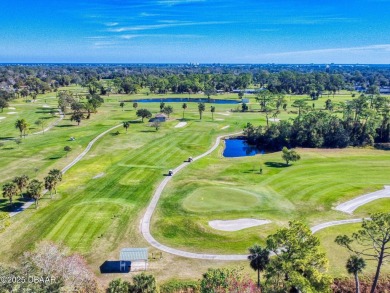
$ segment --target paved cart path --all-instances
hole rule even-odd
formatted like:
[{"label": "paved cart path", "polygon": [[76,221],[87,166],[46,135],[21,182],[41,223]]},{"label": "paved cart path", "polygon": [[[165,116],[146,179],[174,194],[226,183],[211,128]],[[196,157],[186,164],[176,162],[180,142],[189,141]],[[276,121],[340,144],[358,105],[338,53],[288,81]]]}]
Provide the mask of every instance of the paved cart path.
[{"label": "paved cart path", "polygon": [[372,201],[383,198],[390,198],[390,186],[384,186],[384,189],[374,192],[360,196],[337,206],[335,209],[336,210],[351,214],[358,208],[363,205],[364,205]]},{"label": "paved cart path", "polygon": [[[123,125],[121,124],[113,127],[103,132],[96,137],[89,143],[84,151],[79,155],[70,163],[61,170],[62,174],[64,174],[72,167],[77,163],[89,152],[92,147],[96,142],[98,140],[105,135],[111,131]],[[31,200],[27,202],[22,206],[14,211],[9,213],[9,216],[12,217],[22,212],[27,209],[32,205],[34,204],[34,200]],[[43,195],[47,193],[47,190],[43,190]]]},{"label": "paved cart path", "polygon": [[[235,260],[247,260],[248,255],[232,254],[211,254],[190,252],[177,249],[164,245],[159,242],[151,235],[150,228],[151,218],[156,208],[158,202],[164,189],[175,174],[191,163],[188,162],[183,163],[173,170],[173,176],[166,176],[156,189],[151,201],[146,210],[145,213],[140,222],[140,231],[149,244],[158,249],[165,252],[179,256],[189,258],[197,259],[230,261]],[[347,220],[331,221],[313,226],[311,230],[313,234],[323,229],[339,225],[362,222],[362,219],[349,219]],[[193,159],[193,161],[199,160],[213,152],[219,145],[222,138],[241,134],[242,132],[232,134],[224,135],[217,137],[216,141],[210,149],[204,153]]]}]

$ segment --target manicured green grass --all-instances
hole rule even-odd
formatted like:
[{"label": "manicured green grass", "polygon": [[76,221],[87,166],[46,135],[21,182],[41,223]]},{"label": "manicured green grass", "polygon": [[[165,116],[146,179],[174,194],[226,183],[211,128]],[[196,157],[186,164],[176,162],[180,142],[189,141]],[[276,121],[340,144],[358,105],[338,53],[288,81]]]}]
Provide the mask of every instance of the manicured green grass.
[{"label": "manicured green grass", "polygon": [[[299,150],[303,160],[285,169],[279,153],[232,159],[222,158],[222,145],[213,154],[196,162],[174,176],[164,193],[152,223],[152,234],[163,243],[190,251],[200,251],[220,253],[246,253],[248,247],[256,243],[264,243],[265,237],[292,219],[302,219],[309,224],[350,217],[330,209],[337,203],[369,191],[380,189],[387,182],[390,169],[390,156],[388,152],[365,149],[323,150]],[[264,114],[258,112],[244,113],[226,112],[238,106],[215,104],[216,112],[212,121],[208,103],[201,122],[196,103],[189,103],[185,115],[188,124],[183,128],[174,128],[182,117],[181,103],[166,103],[174,107],[172,117],[157,132],[146,123],[131,123],[128,133],[121,127],[117,136],[114,130],[97,142],[89,153],[66,174],[59,188],[59,194],[52,200],[47,196],[41,201],[39,210],[32,208],[12,218],[12,224],[0,236],[2,247],[0,261],[11,263],[24,251],[43,239],[63,242],[73,250],[84,254],[95,273],[105,260],[118,258],[118,251],[124,247],[141,247],[148,246],[139,231],[139,221],[156,187],[166,172],[182,163],[186,158],[203,153],[211,146],[218,135],[240,131],[249,122],[257,125],[266,123]],[[41,180],[51,168],[62,168],[76,157],[92,139],[105,130],[122,122],[137,119],[131,103],[127,103],[123,110],[118,106],[121,99],[144,98],[145,94],[133,95],[110,95],[97,113],[77,126],[69,120],[69,115],[57,126],[44,135],[28,135],[19,147],[13,142],[6,142],[4,148],[0,149],[0,185],[23,173]],[[215,231],[208,226],[208,221],[218,219],[234,219],[248,217],[273,220],[273,224],[232,232]],[[40,97],[36,103],[15,102],[15,108],[20,107],[20,118],[26,118],[31,123],[45,113],[36,113],[40,104],[46,103],[55,108],[57,102],[52,92]],[[167,256],[164,260],[152,267],[152,271],[167,278],[171,260],[193,268],[191,273],[200,275],[210,263]],[[3,121],[0,124],[0,133],[17,138],[18,131]],[[149,108],[154,114],[159,112],[159,103],[139,103],[138,108]],[[325,97],[314,102],[316,110],[325,104]],[[258,111],[261,107],[250,97],[252,111]],[[8,203],[0,198],[0,210],[7,210]],[[279,118],[287,119],[295,115],[282,111]],[[221,98],[237,98],[237,94],[217,95]],[[67,156],[63,150],[66,145],[72,146],[72,150]],[[339,95],[334,100],[350,99],[348,95]],[[296,99],[304,97],[290,97],[289,105]],[[71,136],[76,137],[76,141],[68,141]],[[261,165],[264,174],[257,173]],[[70,89],[79,92],[79,86]],[[93,179],[97,175],[104,173],[102,177]],[[191,97],[205,97],[202,95],[191,95]],[[150,98],[161,96],[150,94]],[[364,216],[369,209],[360,213]],[[289,106],[289,111],[296,111]]]},{"label": "manicured green grass", "polygon": [[207,187],[203,188],[198,188],[183,200],[183,208],[189,211],[196,212],[206,212],[229,211],[244,210],[249,208],[258,202],[257,197],[247,191],[242,190],[234,188],[220,187]]},{"label": "manicured green grass", "polygon": [[[165,191],[158,207],[157,214],[153,218],[153,235],[164,244],[191,250],[212,251],[223,253],[242,253],[256,241],[261,242],[270,232],[274,232],[280,225],[286,226],[289,220],[300,219],[310,225],[337,219],[345,219],[354,217],[332,210],[332,207],[353,197],[382,188],[389,180],[387,175],[390,171],[390,152],[367,149],[319,150],[309,149],[298,149],[303,159],[287,168],[282,162],[280,152],[250,157],[229,159],[221,156],[222,146],[218,152],[193,164],[175,176]],[[208,221],[222,219],[235,219],[244,218],[272,219],[273,224],[244,230],[237,232],[224,232],[211,229],[208,225]],[[236,191],[236,200],[245,205],[244,200],[240,201],[242,190],[249,192],[259,199],[255,202],[251,202],[244,211],[239,204],[236,210],[226,208],[225,194],[232,197]],[[204,196],[212,194],[208,208],[196,208],[203,207],[202,196],[202,188],[206,188]],[[233,233],[237,238],[228,245],[220,245],[230,241]],[[222,198],[219,206],[213,198]],[[263,175],[259,175],[258,168],[262,165]],[[229,188],[233,195],[225,191]],[[367,215],[367,211],[360,214]]]}]

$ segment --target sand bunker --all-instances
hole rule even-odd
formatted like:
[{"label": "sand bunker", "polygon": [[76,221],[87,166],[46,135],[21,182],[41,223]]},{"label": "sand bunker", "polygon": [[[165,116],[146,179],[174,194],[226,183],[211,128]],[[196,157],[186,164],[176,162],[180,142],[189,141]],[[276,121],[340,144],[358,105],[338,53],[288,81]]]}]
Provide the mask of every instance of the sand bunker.
[{"label": "sand bunker", "polygon": [[217,230],[226,231],[237,231],[248,228],[267,224],[271,223],[271,221],[267,220],[263,220],[253,219],[243,218],[245,219],[229,220],[217,220],[211,221],[209,222],[209,226]]},{"label": "sand bunker", "polygon": [[46,104],[41,107],[43,108],[52,108],[48,105]]},{"label": "sand bunker", "polygon": [[17,109],[14,107],[8,107],[8,109],[13,110]]},{"label": "sand bunker", "polygon": [[215,113],[217,114],[226,116],[230,116],[231,115],[227,113],[223,113],[217,112],[219,113]]},{"label": "sand bunker", "polygon": [[97,179],[102,177],[106,174],[103,172],[101,173],[100,173],[93,177],[93,179]]},{"label": "sand bunker", "polygon": [[226,125],[228,126],[225,126],[221,128],[222,130],[226,129],[230,127],[230,125]]},{"label": "sand bunker", "polygon": [[277,118],[270,118],[269,121],[274,122],[278,122],[281,120]]},{"label": "sand bunker", "polygon": [[214,119],[217,121],[224,121],[224,119],[218,118]]},{"label": "sand bunker", "polygon": [[187,122],[180,122],[174,127],[176,128],[180,128],[185,126],[186,124],[187,126]]},{"label": "sand bunker", "polygon": [[0,117],[0,120],[7,118],[5,117]]},{"label": "sand bunker", "polygon": [[17,112],[9,112],[6,114],[17,114]]}]

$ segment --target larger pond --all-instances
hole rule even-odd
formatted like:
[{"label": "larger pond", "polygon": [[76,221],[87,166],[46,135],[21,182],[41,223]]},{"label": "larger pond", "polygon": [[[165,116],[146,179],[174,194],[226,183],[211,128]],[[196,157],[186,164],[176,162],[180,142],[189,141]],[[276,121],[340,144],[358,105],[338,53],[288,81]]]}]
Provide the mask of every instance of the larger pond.
[{"label": "larger pond", "polygon": [[249,145],[245,139],[233,138],[235,139],[226,139],[225,142],[225,148],[223,154],[224,157],[238,157],[249,156],[253,156],[257,154],[264,154],[265,152],[252,145]]},{"label": "larger pond", "polygon": [[128,102],[149,103],[155,103],[166,102],[164,103],[173,102],[171,103],[179,102],[183,103],[188,102],[192,102],[197,103],[201,102],[205,103],[224,104],[236,104],[241,103],[240,101],[231,99],[218,99],[198,98],[152,98],[150,99],[143,99],[127,100],[124,102]]}]

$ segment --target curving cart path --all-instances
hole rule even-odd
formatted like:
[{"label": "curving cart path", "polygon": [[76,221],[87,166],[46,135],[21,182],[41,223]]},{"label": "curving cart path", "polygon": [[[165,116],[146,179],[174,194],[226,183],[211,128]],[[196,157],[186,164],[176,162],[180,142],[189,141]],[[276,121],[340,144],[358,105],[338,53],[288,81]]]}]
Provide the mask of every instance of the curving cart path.
[{"label": "curving cart path", "polygon": [[[154,247],[162,251],[179,256],[188,258],[210,260],[232,261],[247,260],[248,255],[232,254],[228,254],[224,255],[220,254],[206,254],[189,252],[169,247],[160,243],[151,235],[150,228],[151,218],[156,208],[158,202],[164,189],[173,176],[167,176],[158,186],[140,222],[140,231],[147,242]],[[312,227],[311,230],[313,234],[323,229],[339,225],[363,222],[362,219],[349,219],[345,220],[332,221],[319,224]],[[222,138],[240,134],[243,132],[236,133],[218,136],[215,143],[209,150],[193,159],[193,161],[199,160],[213,152],[219,145]],[[189,164],[191,164],[188,162],[183,163],[173,170],[173,174],[177,173]],[[369,201],[357,200],[356,202],[362,205]],[[370,201],[378,198],[377,197],[370,200]],[[386,190],[390,191],[390,189]]]},{"label": "curving cart path", "polygon": [[341,204],[336,207],[335,206],[335,210],[342,211],[342,212],[352,214],[357,208],[370,202],[378,199],[385,198],[390,198],[390,186],[384,186],[384,189],[374,192],[357,197],[351,200]]},{"label": "curving cart path", "polygon": [[60,108],[59,110],[60,118],[58,119],[43,130],[38,132],[32,133],[32,135],[36,135],[39,134],[44,133],[51,129],[55,126],[59,124],[58,123],[64,119],[65,117],[64,113],[63,113]]},{"label": "curving cart path", "polygon": [[[77,163],[89,152],[92,147],[96,142],[96,141],[109,132],[123,125],[121,124],[113,127],[103,132],[96,137],[90,142],[89,143],[84,151],[79,155],[70,163],[61,170],[61,173],[64,174],[72,167]],[[12,217],[20,213],[31,206],[33,203],[34,205],[34,200],[32,200],[27,202],[22,206],[14,211],[9,213],[9,216]],[[44,190],[42,194],[46,194],[48,190]],[[54,126],[53,124],[52,127]]]}]

